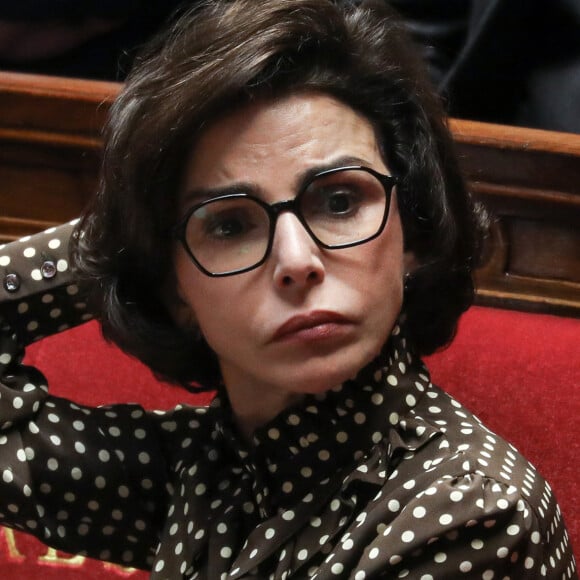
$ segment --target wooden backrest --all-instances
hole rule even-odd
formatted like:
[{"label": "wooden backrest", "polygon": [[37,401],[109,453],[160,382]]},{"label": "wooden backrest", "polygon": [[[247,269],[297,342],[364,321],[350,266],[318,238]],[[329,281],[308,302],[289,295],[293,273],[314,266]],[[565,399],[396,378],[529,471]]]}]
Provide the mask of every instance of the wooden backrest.
[{"label": "wooden backrest", "polygon": [[[485,263],[477,272],[478,302],[489,305],[580,316],[580,135],[558,133],[456,120],[450,122],[461,162],[472,191],[496,215]],[[115,83],[8,73],[0,74],[0,243],[38,231],[77,216],[96,186],[101,146],[100,133],[109,107],[121,86]]]}]

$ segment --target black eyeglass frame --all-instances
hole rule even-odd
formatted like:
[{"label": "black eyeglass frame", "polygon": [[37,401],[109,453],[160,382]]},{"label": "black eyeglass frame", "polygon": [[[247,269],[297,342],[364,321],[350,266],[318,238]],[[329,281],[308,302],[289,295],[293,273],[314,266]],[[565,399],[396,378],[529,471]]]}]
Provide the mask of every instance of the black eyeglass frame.
[{"label": "black eyeglass frame", "polygon": [[[273,244],[277,220],[280,214],[288,211],[294,214],[315,243],[320,247],[328,250],[343,249],[352,247],[366,243],[378,237],[383,231],[389,216],[389,211],[393,187],[400,182],[397,176],[383,174],[371,168],[363,166],[345,166],[322,171],[313,175],[304,183],[295,197],[291,199],[269,204],[257,197],[247,193],[235,193],[214,197],[203,201],[191,207],[184,216],[171,230],[172,236],[180,242],[195,265],[200,271],[210,277],[224,277],[244,273],[255,269],[262,265],[269,257]],[[386,199],[384,214],[380,225],[375,233],[363,239],[341,244],[326,244],[317,237],[309,226],[300,209],[300,200],[313,181],[322,177],[349,170],[358,170],[369,173],[377,179],[383,186]],[[185,234],[190,217],[203,206],[217,201],[240,198],[249,199],[261,206],[269,217],[269,230],[268,243],[263,256],[259,261],[252,265],[244,268],[217,273],[207,270],[197,259],[187,243]]]}]

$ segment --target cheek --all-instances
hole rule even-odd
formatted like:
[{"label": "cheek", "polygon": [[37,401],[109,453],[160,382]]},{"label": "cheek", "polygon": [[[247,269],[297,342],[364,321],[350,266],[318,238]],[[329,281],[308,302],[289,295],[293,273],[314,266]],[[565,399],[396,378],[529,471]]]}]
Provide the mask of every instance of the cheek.
[{"label": "cheek", "polygon": [[184,251],[178,248],[173,256],[174,274],[171,281],[173,286],[166,294],[171,301],[168,305],[174,319],[180,326],[189,327],[199,324],[199,318],[202,313],[201,305],[207,303],[205,296],[209,294],[207,287],[206,276],[199,272]]},{"label": "cheek", "polygon": [[247,309],[243,307],[240,297],[244,295],[244,290],[237,287],[235,280],[223,278],[211,278],[200,272],[187,258],[187,263],[176,259],[177,285],[180,305],[179,310],[179,320],[183,323],[197,326],[213,351],[220,352],[225,345],[230,345],[232,338],[242,332],[247,324]]},{"label": "cheek", "polygon": [[366,257],[366,262],[368,269],[369,277],[366,281],[369,287],[366,291],[374,297],[375,307],[385,314],[385,324],[392,326],[400,312],[402,306],[403,294],[404,259],[402,230],[400,221],[396,213],[383,234],[376,240],[377,244],[369,247],[369,253]]}]

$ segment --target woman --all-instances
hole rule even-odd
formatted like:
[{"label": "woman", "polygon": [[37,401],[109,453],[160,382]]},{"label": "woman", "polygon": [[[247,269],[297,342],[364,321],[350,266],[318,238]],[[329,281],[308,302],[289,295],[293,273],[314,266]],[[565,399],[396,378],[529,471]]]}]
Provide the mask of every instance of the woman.
[{"label": "woman", "polygon": [[[575,577],[575,570],[565,528],[549,487],[523,457],[433,384],[419,358],[451,339],[459,316],[472,300],[471,268],[478,255],[481,220],[460,180],[442,114],[394,17],[377,3],[343,7],[327,0],[216,1],[183,17],[143,57],[111,111],[100,192],[74,235],[74,276],[62,252],[71,226],[4,248],[0,259],[13,273],[2,309],[4,324],[2,348],[2,523],[24,529],[65,550],[152,570],[152,578],[500,578]],[[178,407],[167,413],[149,413],[132,404],[90,410],[48,396],[40,373],[18,365],[19,345],[52,328],[88,318],[84,294],[74,282],[80,273],[87,280],[107,335],[158,373],[189,388],[218,388],[218,396],[209,408]],[[29,280],[22,273],[38,262]]]}]

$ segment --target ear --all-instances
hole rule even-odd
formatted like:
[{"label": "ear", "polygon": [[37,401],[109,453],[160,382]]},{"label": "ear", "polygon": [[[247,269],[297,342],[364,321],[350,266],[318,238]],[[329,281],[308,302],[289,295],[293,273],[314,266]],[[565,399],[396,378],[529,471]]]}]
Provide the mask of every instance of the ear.
[{"label": "ear", "polygon": [[420,266],[418,259],[413,251],[405,251],[403,255],[403,260],[404,272],[405,276],[412,275],[415,270]]}]

